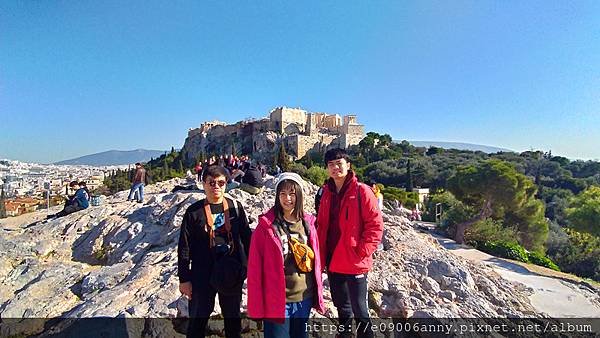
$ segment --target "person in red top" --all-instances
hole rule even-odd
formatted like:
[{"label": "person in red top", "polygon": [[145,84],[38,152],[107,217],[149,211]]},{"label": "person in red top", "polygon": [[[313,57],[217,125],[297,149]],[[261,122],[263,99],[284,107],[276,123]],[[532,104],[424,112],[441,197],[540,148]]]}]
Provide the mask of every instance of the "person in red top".
[{"label": "person in red top", "polygon": [[368,276],[373,261],[372,256],[381,240],[383,232],[383,221],[381,212],[378,207],[378,201],[370,187],[359,182],[350,167],[350,159],[343,149],[336,148],[326,152],[325,157],[329,178],[324,185],[317,218],[317,224],[321,261],[327,271],[333,303],[337,308],[340,327],[345,326],[344,333],[351,333],[352,319],[356,320],[358,337],[373,337],[367,304]]},{"label": "person in red top", "polygon": [[197,176],[197,181],[200,182],[202,181],[201,176],[202,178],[202,174],[203,168],[200,162],[198,162],[195,166],[195,168],[194,169]]}]

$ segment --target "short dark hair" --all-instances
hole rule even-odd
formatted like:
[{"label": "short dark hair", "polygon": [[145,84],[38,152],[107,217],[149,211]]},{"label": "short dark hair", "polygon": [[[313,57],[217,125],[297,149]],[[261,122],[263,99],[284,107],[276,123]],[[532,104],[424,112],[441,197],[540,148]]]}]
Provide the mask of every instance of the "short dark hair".
[{"label": "short dark hair", "polygon": [[69,183],[69,187],[79,186],[77,185],[79,185],[78,181],[72,181]]},{"label": "short dark hair", "polygon": [[205,182],[207,181],[208,177],[210,177],[214,178],[220,176],[224,176],[229,182],[229,174],[227,170],[222,166],[218,165],[210,165],[203,170],[202,175],[202,181]]},{"label": "short dark hair", "polygon": [[80,186],[86,186],[86,182],[84,181],[82,181],[77,184]]},{"label": "short dark hair", "polygon": [[136,166],[141,165],[139,166],[143,165],[139,162],[135,163]]},{"label": "short dark hair", "polygon": [[350,163],[351,162],[349,157],[345,150],[340,148],[335,148],[327,151],[324,156],[324,159],[326,166],[328,162],[340,159],[345,159],[347,163],[348,162]]},{"label": "short dark hair", "polygon": [[304,199],[302,187],[296,182],[292,180],[286,179],[277,185],[275,196],[275,200],[274,211],[277,219],[284,222],[283,215],[284,213],[279,197],[280,192],[284,189],[293,189],[296,195],[296,201],[293,212],[293,216],[301,221],[304,217],[303,200]]}]

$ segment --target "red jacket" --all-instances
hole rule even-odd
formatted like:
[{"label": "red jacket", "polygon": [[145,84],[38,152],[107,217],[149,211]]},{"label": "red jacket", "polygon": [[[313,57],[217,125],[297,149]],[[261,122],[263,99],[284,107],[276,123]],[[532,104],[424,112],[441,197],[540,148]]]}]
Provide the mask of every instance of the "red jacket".
[{"label": "red jacket", "polygon": [[[265,214],[260,216],[258,224],[252,236],[249,255],[247,280],[248,298],[247,313],[249,318],[260,319],[270,319],[283,322],[285,318],[286,293],[285,288],[284,263],[281,242],[272,224],[276,218],[273,208]],[[317,299],[313,299],[315,309],[323,314],[325,310],[323,295],[323,289],[319,248],[317,232],[314,226],[315,218],[312,214],[305,213],[304,218],[310,230],[309,243],[315,254],[314,269],[315,283]]]},{"label": "red jacket", "polygon": [[[340,203],[338,219],[341,232],[340,238],[334,250],[329,264],[328,271],[345,274],[358,274],[367,273],[372,267],[372,256],[381,240],[383,232],[383,221],[381,212],[378,207],[378,201],[370,187],[364,184],[359,183],[356,177],[352,177]],[[323,194],[321,198],[317,222],[321,261],[325,264],[325,256],[328,251],[326,240],[329,226],[332,195],[329,187],[326,183],[323,187]],[[360,209],[358,205],[359,199],[357,195],[360,191]]]}]

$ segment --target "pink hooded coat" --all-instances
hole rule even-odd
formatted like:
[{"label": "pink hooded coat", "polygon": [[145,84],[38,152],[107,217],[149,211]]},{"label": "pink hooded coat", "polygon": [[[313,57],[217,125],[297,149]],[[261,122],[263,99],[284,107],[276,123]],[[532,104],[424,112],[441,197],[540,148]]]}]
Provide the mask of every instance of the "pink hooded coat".
[{"label": "pink hooded coat", "polygon": [[[252,235],[249,254],[247,279],[248,297],[247,313],[249,318],[258,319],[268,319],[280,322],[284,322],[286,301],[283,251],[281,242],[273,226],[275,218],[274,210],[270,209],[266,214],[260,216],[258,225]],[[313,270],[315,278],[316,298],[313,298],[313,307],[320,313],[324,313],[325,309],[323,297],[323,286],[321,273],[322,269],[321,265],[317,232],[314,225],[316,219],[313,215],[305,213],[304,218],[310,230],[309,243],[315,254],[315,258]]]}]

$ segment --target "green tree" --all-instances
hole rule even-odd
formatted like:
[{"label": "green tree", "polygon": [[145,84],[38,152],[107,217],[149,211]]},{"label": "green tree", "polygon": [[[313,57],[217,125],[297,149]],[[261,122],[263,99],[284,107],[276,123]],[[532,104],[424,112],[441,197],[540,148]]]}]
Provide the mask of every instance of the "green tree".
[{"label": "green tree", "polygon": [[185,174],[185,171],[183,163],[181,159],[179,159],[178,164],[178,172],[182,174]]},{"label": "green tree", "polygon": [[314,164],[311,156],[310,153],[307,153],[305,156],[305,161],[304,163],[307,168],[311,168]]},{"label": "green tree", "polygon": [[0,218],[4,218],[8,215],[6,215],[5,200],[5,193],[3,188],[2,187],[0,194]]},{"label": "green tree", "polygon": [[323,185],[324,181],[329,177],[328,174],[327,170],[318,166],[312,166],[310,167],[309,167],[305,174],[305,178],[314,184],[318,186],[319,186]]},{"label": "green tree", "polygon": [[407,180],[406,187],[406,191],[411,192],[412,192],[413,188],[413,181],[411,171],[411,163],[409,158],[406,165],[406,172]]},{"label": "green tree", "polygon": [[582,232],[587,232],[600,238],[600,187],[592,186],[575,197],[571,201],[570,206],[567,210],[567,216],[570,223],[575,230]]},{"label": "green tree", "polygon": [[235,142],[232,141],[231,148],[231,153],[233,156],[237,156],[237,150],[236,152]]},{"label": "green tree", "polygon": [[163,178],[167,178],[169,176],[170,172],[170,171],[166,158],[166,156],[164,160],[163,159],[162,176]]},{"label": "green tree", "polygon": [[[465,243],[464,233],[466,229],[475,223],[490,217],[497,219],[504,219],[508,211],[508,218],[517,225],[519,231],[524,234],[533,229],[535,233],[526,235],[536,237],[535,239],[526,239],[524,244],[537,243],[547,235],[548,226],[543,219],[544,206],[535,201],[534,197],[537,190],[533,182],[524,175],[516,171],[515,167],[508,163],[500,160],[493,159],[484,161],[476,165],[463,166],[458,169],[455,175],[448,180],[448,189],[457,199],[479,211],[470,219],[456,225],[453,237],[459,243]],[[506,222],[505,226],[511,226],[511,222]],[[528,212],[534,214],[529,216]]]},{"label": "green tree", "polygon": [[280,146],[279,151],[277,157],[277,163],[283,172],[289,171],[289,167],[290,165],[285,147],[286,146],[282,143]]}]

